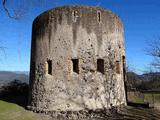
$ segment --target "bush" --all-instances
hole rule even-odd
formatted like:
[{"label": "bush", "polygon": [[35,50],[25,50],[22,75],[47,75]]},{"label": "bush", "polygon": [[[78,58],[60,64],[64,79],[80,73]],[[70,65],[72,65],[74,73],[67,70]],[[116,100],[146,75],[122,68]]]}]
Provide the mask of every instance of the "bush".
[{"label": "bush", "polygon": [[4,95],[10,94],[15,95],[27,95],[28,93],[28,84],[27,83],[23,83],[19,80],[15,80],[17,79],[14,80],[9,83],[8,84],[8,85],[2,87],[2,91],[1,91],[3,94]]}]

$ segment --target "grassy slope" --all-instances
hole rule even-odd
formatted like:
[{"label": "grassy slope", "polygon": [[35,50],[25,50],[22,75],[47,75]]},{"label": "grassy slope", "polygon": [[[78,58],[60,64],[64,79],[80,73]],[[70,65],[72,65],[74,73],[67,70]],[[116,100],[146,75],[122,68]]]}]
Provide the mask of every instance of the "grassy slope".
[{"label": "grassy slope", "polygon": [[135,103],[144,103],[144,101],[151,103],[154,103],[152,102],[160,104],[160,93],[144,93],[144,98],[137,96],[129,96],[129,101]]},{"label": "grassy slope", "polygon": [[25,110],[24,108],[17,105],[17,104],[5,102],[5,101],[0,100],[0,120],[49,120],[49,117],[41,116],[43,115],[38,115],[30,111]]},{"label": "grassy slope", "polygon": [[144,96],[145,94],[145,99],[156,102],[160,103],[160,93],[145,93]]},{"label": "grassy slope", "polygon": [[128,95],[128,101],[131,102],[141,104],[145,103],[144,102],[143,98],[140,97],[135,95]]},{"label": "grassy slope", "polygon": [[[51,117],[39,114],[34,113],[30,111],[25,110],[24,108],[16,104],[12,103],[10,103],[0,100],[0,120],[56,120],[52,118]],[[131,107],[128,106],[121,110],[119,110],[119,117],[124,120],[129,120],[127,119],[133,120],[142,119],[149,120],[153,119],[156,120],[160,120],[160,112],[155,110],[150,109],[146,109]],[[112,120],[112,117],[114,117],[114,120],[120,120],[117,116],[113,115],[110,120]],[[98,120],[96,119],[95,119],[93,120]]]}]

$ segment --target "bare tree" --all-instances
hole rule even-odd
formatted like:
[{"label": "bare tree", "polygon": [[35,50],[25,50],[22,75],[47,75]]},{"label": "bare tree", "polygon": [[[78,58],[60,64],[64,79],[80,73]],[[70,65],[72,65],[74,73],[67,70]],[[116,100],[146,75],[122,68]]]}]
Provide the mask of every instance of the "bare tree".
[{"label": "bare tree", "polygon": [[8,1],[9,0],[4,0],[2,1],[3,9],[4,9],[6,13],[9,18],[12,18],[17,20],[20,19],[20,14],[18,14],[18,13],[15,9],[14,12],[16,14],[12,14],[7,5]]},{"label": "bare tree", "polygon": [[159,71],[160,69],[160,38],[158,38],[158,39],[150,41],[147,42],[147,47],[145,51],[146,51],[146,54],[152,56],[154,59],[151,63],[152,68],[153,66],[152,70],[154,67],[154,70]]},{"label": "bare tree", "polygon": [[38,7],[46,3],[46,0],[2,0],[2,2],[3,8],[6,13],[8,17],[13,19],[18,20],[24,17],[29,11],[32,7]]}]

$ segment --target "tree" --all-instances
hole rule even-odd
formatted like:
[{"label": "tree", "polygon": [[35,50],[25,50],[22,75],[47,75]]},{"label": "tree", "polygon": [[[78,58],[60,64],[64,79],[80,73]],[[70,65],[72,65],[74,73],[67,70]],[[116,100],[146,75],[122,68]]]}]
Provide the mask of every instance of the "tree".
[{"label": "tree", "polygon": [[6,85],[2,87],[2,89],[1,93],[3,93],[3,95],[9,95],[7,94],[18,95],[27,95],[28,93],[28,84],[26,83],[24,83],[19,80],[15,80],[17,79],[14,80],[10,82]]},{"label": "tree", "polygon": [[46,3],[46,0],[2,0],[2,2],[3,8],[6,13],[8,17],[13,19],[18,20],[24,17],[27,13],[33,6],[35,7],[39,7],[41,5]]},{"label": "tree", "polygon": [[[60,3],[59,0],[2,0],[2,4],[3,8],[5,11],[8,17],[16,20],[19,20],[25,16],[29,11],[31,9],[37,7],[35,8],[40,7],[43,5],[46,5],[46,3],[51,3],[54,5],[52,6],[57,6],[58,3]],[[100,6],[101,4],[101,0],[95,0],[97,1],[95,5],[96,6]]]},{"label": "tree", "polygon": [[158,72],[160,71],[160,38],[158,38],[158,39],[147,42],[146,54],[151,56],[155,59],[151,62],[150,66],[151,64],[152,70],[154,69],[157,73]]}]

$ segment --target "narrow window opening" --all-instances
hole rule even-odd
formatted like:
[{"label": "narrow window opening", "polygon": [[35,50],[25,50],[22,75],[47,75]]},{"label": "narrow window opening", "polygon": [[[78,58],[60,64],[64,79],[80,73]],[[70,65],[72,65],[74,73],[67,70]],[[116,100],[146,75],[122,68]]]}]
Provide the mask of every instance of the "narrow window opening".
[{"label": "narrow window opening", "polygon": [[46,74],[48,74],[52,75],[52,61],[51,60],[47,60],[46,65]]},{"label": "narrow window opening", "polygon": [[116,61],[116,73],[119,74],[120,74],[120,62],[118,61]]},{"label": "narrow window opening", "polygon": [[98,22],[101,22],[101,12],[99,11],[97,12]]},{"label": "narrow window opening", "polygon": [[77,18],[78,14],[77,16],[77,11],[73,11],[73,21],[76,22]]},{"label": "narrow window opening", "polygon": [[104,60],[102,59],[97,59],[97,71],[102,73],[103,75],[104,73]]},{"label": "narrow window opening", "polygon": [[76,17],[76,13],[78,12],[74,11],[73,13],[75,18]]},{"label": "narrow window opening", "polygon": [[77,59],[72,59],[73,72],[77,73],[78,75],[79,73],[79,60]]}]

